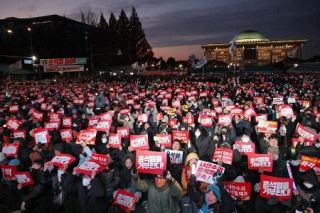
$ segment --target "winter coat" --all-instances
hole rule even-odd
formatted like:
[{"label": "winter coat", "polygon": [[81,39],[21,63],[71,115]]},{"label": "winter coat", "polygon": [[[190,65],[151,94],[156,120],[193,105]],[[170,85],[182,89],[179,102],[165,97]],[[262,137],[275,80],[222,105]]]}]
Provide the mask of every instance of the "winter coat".
[{"label": "winter coat", "polygon": [[181,186],[179,185],[177,181],[173,180],[173,182],[169,182],[164,186],[161,188],[157,188],[154,183],[147,180],[142,180],[138,179],[137,181],[133,181],[135,185],[137,190],[148,193],[148,212],[157,213],[178,213],[180,210],[178,202],[178,198],[181,196],[182,190]]}]

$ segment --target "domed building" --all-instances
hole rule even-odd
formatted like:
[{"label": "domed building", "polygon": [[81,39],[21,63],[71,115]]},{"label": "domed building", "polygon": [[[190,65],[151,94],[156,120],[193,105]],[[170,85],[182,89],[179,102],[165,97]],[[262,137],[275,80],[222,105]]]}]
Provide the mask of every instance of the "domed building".
[{"label": "domed building", "polygon": [[309,40],[307,39],[301,39],[279,40],[271,40],[261,33],[257,31],[251,30],[247,30],[241,32],[234,37],[230,42],[224,43],[217,43],[202,45],[202,47],[205,51],[206,56],[208,61],[224,62],[227,65],[234,65],[241,68],[245,67],[247,65],[262,65],[273,64],[284,60],[288,58],[293,58],[300,59],[302,56],[302,50],[303,44]]}]

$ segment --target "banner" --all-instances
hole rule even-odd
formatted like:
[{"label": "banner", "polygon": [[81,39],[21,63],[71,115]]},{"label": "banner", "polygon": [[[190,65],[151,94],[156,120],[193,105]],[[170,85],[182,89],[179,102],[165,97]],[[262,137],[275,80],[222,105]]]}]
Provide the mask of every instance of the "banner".
[{"label": "banner", "polygon": [[183,130],[178,131],[180,130],[173,130],[172,133],[172,138],[173,142],[175,140],[179,140],[183,143],[187,143],[187,142],[189,139],[189,131],[187,130],[181,131]]},{"label": "banner", "polygon": [[182,122],[188,125],[189,126],[193,124],[194,124],[194,117],[192,116],[185,116],[184,118],[183,116]]},{"label": "banner", "polygon": [[120,148],[121,146],[122,141],[121,140],[121,135],[119,134],[110,134],[109,136],[109,140],[108,145],[112,148]]},{"label": "banner", "polygon": [[279,97],[277,98],[273,98],[272,104],[275,105],[283,104],[283,97]]},{"label": "banner", "polygon": [[196,180],[210,184],[214,184],[213,176],[221,176],[224,172],[225,168],[216,164],[203,161],[199,160],[197,163],[195,172]]},{"label": "banner", "polygon": [[107,121],[107,120],[105,121],[101,121],[97,124],[96,129],[98,131],[100,131],[108,133],[110,131],[111,125],[111,121]]},{"label": "banner", "polygon": [[251,194],[251,183],[247,182],[223,182],[225,190],[226,190],[231,197],[235,200],[241,200],[243,201],[250,200]]},{"label": "banner", "polygon": [[300,160],[302,161],[300,161],[299,170],[301,172],[305,172],[309,170],[310,169],[314,169],[318,174],[320,171],[320,158],[306,156],[302,155]]},{"label": "banner", "polygon": [[13,136],[15,139],[18,138],[23,138],[25,141],[26,137],[26,130],[16,130],[14,131],[13,132]]},{"label": "banner", "polygon": [[278,123],[275,121],[266,121],[260,120],[257,126],[257,131],[261,133],[276,133],[276,131],[278,127]]},{"label": "banner", "polygon": [[88,145],[95,145],[96,136],[97,134],[97,130],[93,129],[87,129],[85,130],[81,130],[79,134],[78,135],[76,143],[78,144],[85,143]]},{"label": "banner", "polygon": [[7,157],[16,157],[18,154],[20,144],[18,143],[11,143],[9,144],[4,144],[2,148],[2,153]]},{"label": "banner", "polygon": [[158,175],[162,175],[163,173],[167,168],[167,159],[166,152],[158,152],[143,150],[137,150],[136,155],[136,166],[137,170],[141,173],[152,174]]},{"label": "banner", "polygon": [[182,164],[183,162],[183,151],[172,150],[166,149],[165,150],[165,151],[170,158],[171,165],[172,164]]},{"label": "banner", "polygon": [[212,123],[212,118],[206,115],[200,115],[199,118],[199,122],[201,125],[202,126],[207,127],[211,127],[213,122]]},{"label": "banner", "polygon": [[139,114],[138,117],[138,122],[147,122],[148,120],[148,115],[146,114]]},{"label": "banner", "polygon": [[260,177],[260,196],[264,198],[266,198],[277,197],[279,201],[287,200],[291,200],[292,190],[292,180],[289,178],[282,178],[264,175],[262,174]]},{"label": "banner", "polygon": [[60,125],[60,122],[49,122],[51,123],[46,123],[45,126],[46,129],[50,131],[58,130]]},{"label": "banner", "polygon": [[98,163],[91,160],[87,160],[89,161],[86,161],[79,166],[77,167],[75,167],[75,172],[81,174],[91,176],[93,173],[94,172],[98,173],[102,171],[103,169],[103,167]]},{"label": "banner", "polygon": [[57,113],[49,113],[48,118],[49,116],[49,122],[56,122],[60,123],[60,115]]},{"label": "banner", "polygon": [[12,165],[6,165],[2,164],[0,165],[1,169],[3,178],[7,180],[15,180],[16,167],[18,166]]},{"label": "banner", "polygon": [[240,108],[237,107],[232,109],[231,108],[230,113],[232,116],[237,115],[242,115],[243,114],[243,110]]},{"label": "banner", "polygon": [[229,115],[219,115],[218,120],[218,124],[225,126],[229,126],[232,122],[232,117]]},{"label": "banner", "polygon": [[83,72],[84,70],[84,66],[82,65],[66,65],[52,66],[44,65],[43,68],[44,68],[44,72]]},{"label": "banner", "polygon": [[55,155],[51,160],[52,164],[57,167],[63,170],[77,159],[73,156],[68,154],[57,154],[59,155]]},{"label": "banner", "polygon": [[93,116],[89,118],[89,121],[88,126],[91,127],[98,124],[100,120],[100,117],[98,116]]},{"label": "banner", "polygon": [[91,157],[91,161],[93,161],[99,164],[103,167],[105,167],[103,168],[107,167],[108,163],[107,165],[107,155],[105,154],[93,153]]},{"label": "banner", "polygon": [[40,143],[42,144],[46,144],[50,143],[50,139],[48,130],[46,129],[40,128],[36,128],[38,129],[34,129],[33,132],[34,137],[36,144]]},{"label": "banner", "polygon": [[70,117],[64,117],[62,121],[62,126],[65,128],[71,128],[72,126],[72,118]]},{"label": "banner", "polygon": [[273,162],[272,155],[270,154],[261,154],[249,153],[248,156],[248,169],[253,170],[257,170],[261,171],[272,172],[273,168]]},{"label": "banner", "polygon": [[6,123],[6,125],[8,129],[14,131],[12,130],[17,130],[22,124],[22,122],[17,119],[13,118],[9,118]]},{"label": "banner", "polygon": [[15,177],[17,181],[17,183],[21,185],[22,186],[26,186],[33,185],[34,183],[31,176],[29,172],[15,172]]},{"label": "banner", "polygon": [[40,59],[40,65],[51,65],[55,66],[56,65],[83,65],[87,64],[87,58],[78,58],[72,57],[74,58],[58,58],[44,59]]},{"label": "banner", "polygon": [[267,121],[267,114],[259,114],[261,115],[256,115],[255,118],[256,122],[260,123],[258,122],[260,121]]},{"label": "banner", "polygon": [[280,105],[277,111],[277,115],[278,113],[280,118],[280,116],[287,117],[292,117],[294,114],[292,107],[289,105]]},{"label": "banner", "polygon": [[130,145],[133,149],[134,150],[142,150],[144,149],[149,150],[149,146],[148,135],[146,134],[144,135],[130,135]]},{"label": "banner", "polygon": [[125,212],[131,212],[132,208],[136,201],[136,198],[134,194],[130,193],[125,190],[121,189],[118,189],[114,199],[113,204],[117,206],[122,210]]},{"label": "banner", "polygon": [[126,101],[126,105],[134,105],[134,100],[132,99],[130,99]]},{"label": "banner", "polygon": [[236,141],[233,146],[233,149],[237,149],[240,153],[242,155],[246,155],[250,153],[255,153],[255,144],[250,142],[246,142]]},{"label": "banner", "polygon": [[117,127],[117,134],[120,134],[123,139],[129,139],[130,131],[128,127]]},{"label": "banner", "polygon": [[248,118],[252,116],[255,116],[256,114],[255,110],[253,110],[255,109],[251,107],[251,108],[246,109],[244,112],[244,116]]},{"label": "banner", "polygon": [[72,129],[61,129],[60,132],[60,134],[62,142],[71,142],[73,139]]},{"label": "banner", "polygon": [[36,120],[41,122],[43,119],[43,113],[37,112],[39,111],[34,110],[32,113],[32,118],[34,118]]},{"label": "banner", "polygon": [[216,148],[214,152],[214,154],[212,160],[213,162],[217,162],[221,161],[222,163],[232,165],[233,154],[233,150],[229,149],[221,148]]},{"label": "banner", "polygon": [[108,111],[108,112],[101,114],[100,117],[101,121],[111,121],[112,123],[113,118],[112,120],[113,116],[113,111]]},{"label": "banner", "polygon": [[10,106],[9,107],[9,112],[14,113],[15,113],[19,111],[19,105],[12,105]]},{"label": "banner", "polygon": [[171,134],[156,134],[155,140],[157,143],[166,147],[171,147],[172,139],[172,138]]},{"label": "banner", "polygon": [[307,142],[308,145],[313,145],[316,141],[318,138],[318,134],[301,125],[302,124],[298,123],[296,129],[296,133],[299,133],[297,134],[304,138],[305,142]]}]

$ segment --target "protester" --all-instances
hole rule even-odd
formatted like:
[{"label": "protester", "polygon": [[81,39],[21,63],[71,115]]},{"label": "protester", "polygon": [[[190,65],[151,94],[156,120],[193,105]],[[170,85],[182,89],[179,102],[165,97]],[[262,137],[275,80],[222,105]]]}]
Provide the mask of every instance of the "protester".
[{"label": "protester", "polygon": [[92,77],[69,79],[60,76],[55,82],[50,79],[25,81],[1,81],[0,90],[0,211],[51,212],[184,212],[219,212],[223,213],[242,212],[320,212],[320,136],[320,76],[316,74],[274,74],[270,75],[244,74],[237,76],[239,83],[234,85],[234,76],[220,74],[204,76],[138,77]]}]

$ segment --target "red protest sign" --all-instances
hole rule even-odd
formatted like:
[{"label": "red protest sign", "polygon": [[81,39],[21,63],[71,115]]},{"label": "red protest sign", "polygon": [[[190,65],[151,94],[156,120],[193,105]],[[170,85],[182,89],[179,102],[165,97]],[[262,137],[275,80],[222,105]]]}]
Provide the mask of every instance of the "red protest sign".
[{"label": "red protest sign", "polygon": [[262,120],[263,121],[267,121],[267,114],[259,114],[261,115],[256,115],[255,118],[256,122],[258,122]]},{"label": "red protest sign", "polygon": [[108,111],[108,112],[101,114],[100,117],[101,121],[112,121],[113,113],[113,111]]},{"label": "red protest sign", "polygon": [[278,106],[278,108],[277,112],[280,116],[287,117],[292,117],[294,114],[292,107],[289,105],[282,105]]},{"label": "red protest sign", "polygon": [[175,140],[179,140],[183,142],[181,143],[187,143],[187,142],[189,139],[189,131],[187,130],[173,130],[172,133],[172,139]]},{"label": "red protest sign", "polygon": [[134,150],[141,150],[145,149],[148,150],[149,148],[148,136],[147,134],[145,135],[130,135],[130,145],[133,149]]},{"label": "red protest sign", "polygon": [[234,200],[250,200],[251,194],[251,183],[247,182],[222,182],[224,183],[224,187],[225,189]]},{"label": "red protest sign", "polygon": [[126,101],[126,105],[134,105],[134,100],[132,99],[130,99]]},{"label": "red protest sign", "polygon": [[176,128],[174,127],[178,124],[178,120],[175,118],[170,118],[169,122],[169,126],[172,128]]},{"label": "red protest sign", "polygon": [[203,161],[200,160],[197,162],[195,175],[198,182],[199,181],[200,181],[211,184],[215,184],[214,183],[213,177],[217,175],[219,176],[223,174],[225,169],[225,168],[216,164]]},{"label": "red protest sign", "polygon": [[60,122],[50,122],[45,124],[45,128],[49,130],[49,131],[58,130],[60,126]]},{"label": "red protest sign", "polygon": [[67,166],[68,166],[76,160],[77,159],[73,156],[68,154],[57,154],[59,155],[55,155],[51,160],[52,164],[57,167],[61,169],[63,169]]},{"label": "red protest sign", "polygon": [[102,131],[108,133],[111,127],[111,121],[110,121],[104,120],[106,121],[101,121],[97,124],[96,129],[98,131]]},{"label": "red protest sign", "polygon": [[255,153],[255,144],[250,142],[246,142],[236,141],[233,146],[233,149],[236,149],[241,153],[239,154],[246,155],[250,153]]},{"label": "red protest sign", "polygon": [[199,118],[199,122],[201,125],[202,126],[207,127],[211,127],[212,125],[212,118],[206,115],[200,115]]},{"label": "red protest sign", "polygon": [[167,164],[167,160],[166,153],[164,152],[156,152],[144,150],[137,150],[136,155],[136,166],[137,170],[141,173],[152,174],[158,175],[156,174],[162,175],[165,170],[166,170]]},{"label": "red protest sign", "polygon": [[288,178],[282,178],[264,175],[260,175],[260,196],[264,198],[270,198],[275,196],[276,197],[281,201],[285,200],[289,200],[291,199],[292,191],[292,179]]},{"label": "red protest sign", "polygon": [[49,116],[49,122],[56,122],[60,123],[60,115],[57,113],[49,113],[48,118]]},{"label": "red protest sign", "polygon": [[175,100],[177,101],[172,101],[172,107],[175,108],[179,108],[181,105],[180,100]]},{"label": "red protest sign", "polygon": [[230,110],[230,114],[234,116],[235,115],[242,115],[243,114],[243,110],[241,108],[235,107],[237,108],[234,108]]},{"label": "red protest sign", "polygon": [[61,129],[60,132],[61,140],[64,142],[68,142],[72,141],[73,138],[72,129]]},{"label": "red protest sign", "polygon": [[120,134],[122,138],[127,139],[129,139],[130,131],[128,127],[117,127],[117,134]]},{"label": "red protest sign", "polygon": [[6,165],[2,164],[4,165],[0,165],[2,171],[2,175],[4,179],[9,180],[15,180],[16,166],[14,165]]},{"label": "red protest sign", "polygon": [[254,102],[255,100],[256,104],[264,104],[264,98],[262,97],[254,97]]},{"label": "red protest sign", "polygon": [[14,138],[21,138],[26,139],[26,130],[16,130],[12,132],[14,133],[13,134]]},{"label": "red protest sign", "polygon": [[121,144],[121,135],[119,134],[110,134],[109,137],[109,143],[108,143],[111,148],[120,148]]},{"label": "red protest sign", "polygon": [[87,175],[90,176],[94,173],[92,172],[98,173],[102,171],[103,169],[103,167],[98,163],[94,161],[90,160],[88,161],[86,161],[79,166],[74,168],[76,173]]},{"label": "red protest sign", "polygon": [[249,153],[248,156],[248,169],[253,170],[257,170],[269,172],[272,172],[273,168],[273,162],[272,155],[270,154],[261,154]]},{"label": "red protest sign", "polygon": [[6,123],[7,128],[11,130],[17,130],[22,124],[22,122],[17,119],[13,118],[9,118]]},{"label": "red protest sign", "polygon": [[229,126],[232,122],[232,117],[229,115],[219,115],[218,120],[218,124],[225,126]]},{"label": "red protest sign", "polygon": [[107,156],[108,155],[104,154],[93,153],[91,157],[91,160],[100,164],[101,166],[106,167],[108,165],[107,162]]},{"label": "red protest sign", "polygon": [[217,162],[221,161],[222,163],[231,165],[232,164],[233,154],[233,150],[229,149],[221,148],[216,148],[214,152],[214,154],[212,160],[213,162]]},{"label": "red protest sign", "polygon": [[39,112],[35,110],[32,112],[32,117],[38,121],[42,121],[43,119],[43,113]]},{"label": "red protest sign", "polygon": [[72,126],[72,118],[70,117],[64,117],[62,121],[62,126],[65,128],[71,128]]},{"label": "red protest sign", "polygon": [[85,143],[88,145],[95,145],[96,136],[97,134],[97,130],[93,129],[87,129],[85,130],[81,130],[79,134],[78,135],[76,143],[78,144]]},{"label": "red protest sign", "polygon": [[255,116],[256,114],[255,110],[253,110],[255,109],[251,107],[251,108],[246,109],[244,112],[244,116],[247,117]]},{"label": "red protest sign", "polygon": [[276,133],[276,131],[278,127],[278,123],[275,121],[268,121],[260,120],[257,126],[257,131],[261,133]]},{"label": "red protest sign", "polygon": [[15,172],[15,177],[19,185],[20,184],[22,186],[26,186],[33,185],[34,183],[31,176],[29,172]]},{"label": "red protest sign", "polygon": [[302,172],[309,171],[307,170],[312,169],[317,168],[314,170],[318,170],[320,167],[320,159],[315,157],[311,157],[302,155],[301,158],[301,159],[299,167],[299,171]]},{"label": "red protest sign", "polygon": [[128,109],[124,109],[120,111],[120,114],[130,114],[130,110]]},{"label": "red protest sign", "polygon": [[98,116],[93,116],[89,118],[89,121],[88,126],[91,127],[98,124],[100,120],[100,117]]},{"label": "red protest sign", "polygon": [[144,113],[145,114],[139,114],[138,117],[138,122],[147,122],[148,120],[148,115]]},{"label": "red protest sign", "polygon": [[9,108],[9,112],[14,113],[18,112],[19,110],[19,106],[17,105],[11,105]]},{"label": "red protest sign", "polygon": [[2,148],[2,153],[7,157],[13,157],[17,156],[19,149],[20,144],[18,143],[11,143],[13,144],[9,143],[11,144],[4,144]]},{"label": "red protest sign", "polygon": [[194,117],[192,116],[186,116],[185,117],[184,116],[182,120],[183,122],[184,123],[189,125],[189,126],[193,124],[194,124]]},{"label": "red protest sign", "polygon": [[130,212],[132,210],[133,206],[136,201],[136,198],[134,194],[130,193],[125,190],[121,189],[118,189],[114,200],[113,203],[113,204],[117,206],[121,209],[126,212]]},{"label": "red protest sign", "polygon": [[313,145],[318,138],[318,134],[310,130],[299,123],[298,124],[296,128],[296,133],[299,133],[297,134],[304,138],[305,142],[306,142],[310,145]]},{"label": "red protest sign", "polygon": [[48,130],[43,128],[38,128],[33,130],[33,135],[36,143],[46,144],[50,143],[50,139]]},{"label": "red protest sign", "polygon": [[157,143],[166,147],[171,147],[172,140],[172,136],[169,134],[157,134],[156,137],[156,141]]}]

